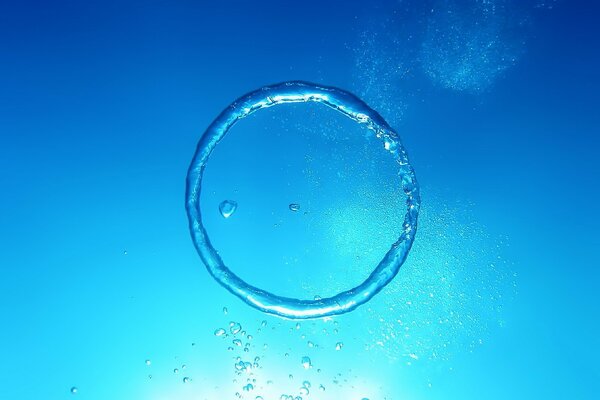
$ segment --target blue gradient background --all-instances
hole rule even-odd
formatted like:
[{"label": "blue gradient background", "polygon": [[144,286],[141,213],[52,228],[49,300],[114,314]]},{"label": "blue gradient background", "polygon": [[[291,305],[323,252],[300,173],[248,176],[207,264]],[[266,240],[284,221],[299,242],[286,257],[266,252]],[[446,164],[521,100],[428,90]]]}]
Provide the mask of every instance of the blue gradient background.
[{"label": "blue gradient background", "polygon": [[[405,355],[390,355],[388,350],[404,346],[402,337],[375,344],[380,327],[399,318],[419,322],[434,306],[408,315],[385,311],[390,298],[403,300],[403,291],[384,290],[372,302],[377,314],[362,310],[337,319],[344,351],[330,352],[332,321],[307,323],[305,333],[324,348],[311,357],[323,366],[322,376],[309,376],[314,386],[322,382],[328,389],[323,395],[313,391],[308,399],[449,399],[561,398],[591,399],[600,397],[598,318],[598,206],[600,70],[598,5],[589,1],[569,1],[516,7],[514,18],[527,18],[523,49],[514,66],[501,73],[488,89],[475,93],[446,89],[418,69],[408,68],[402,79],[394,77],[394,66],[382,59],[372,82],[391,76],[386,90],[370,86],[361,64],[365,32],[381,32],[380,38],[424,23],[420,18],[393,23],[387,18],[410,3],[374,2],[87,2],[3,2],[0,8],[0,188],[0,399],[67,399],[72,385],[79,388],[76,399],[233,399],[243,380],[234,383],[232,355],[212,331],[235,319],[255,334],[263,318],[276,329],[260,333],[260,343],[268,343],[261,374],[274,377],[273,399],[286,391],[288,372],[303,381],[299,362],[305,340],[292,335],[295,323],[261,315],[222,290],[208,275],[191,245],[184,208],[184,177],[199,136],[216,115],[235,98],[262,85],[298,78],[353,90],[376,108],[397,103],[402,112],[381,111],[399,131],[417,172],[429,217],[423,218],[414,253],[398,277],[399,287],[409,291],[415,271],[426,277],[438,257],[451,257],[465,271],[478,271],[472,286],[498,287],[504,300],[482,300],[470,297],[460,305],[482,318],[468,330],[442,330],[435,338],[417,330],[417,341],[448,343],[454,348],[442,359],[408,363]],[[454,226],[435,226],[437,212],[452,214],[444,220],[467,226],[462,244],[483,252],[474,256],[452,246]],[[483,265],[500,256],[503,280],[488,275]],[[273,274],[246,251],[247,266],[266,276]],[[171,370],[183,364],[192,382],[185,385]],[[426,240],[451,233],[445,247]],[[261,247],[264,240],[250,231],[247,236]],[[347,382],[331,383],[338,371]],[[364,57],[377,64],[376,54]],[[360,242],[378,241],[366,235]],[[436,287],[451,293],[454,287]],[[482,340],[474,349],[469,342]]]}]

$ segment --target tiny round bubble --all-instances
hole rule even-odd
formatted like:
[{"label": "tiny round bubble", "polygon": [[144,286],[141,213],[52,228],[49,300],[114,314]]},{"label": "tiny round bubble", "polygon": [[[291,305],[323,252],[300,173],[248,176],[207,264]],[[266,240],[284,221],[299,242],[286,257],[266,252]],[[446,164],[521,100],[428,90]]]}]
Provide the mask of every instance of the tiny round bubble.
[{"label": "tiny round bubble", "polygon": [[[356,96],[344,90],[301,81],[292,81],[264,87],[243,96],[226,108],[212,123],[201,137],[187,174],[186,189],[186,207],[191,235],[196,249],[207,269],[214,279],[230,292],[251,306],[264,312],[291,319],[319,318],[346,313],[367,302],[394,278],[407,257],[415,237],[420,206],[420,192],[414,171],[397,134],[380,115]],[[359,285],[329,298],[298,299],[277,295],[246,283],[227,267],[211,242],[202,222],[201,203],[201,194],[203,173],[212,152],[227,133],[237,122],[259,110],[282,104],[316,102],[337,111],[369,129],[382,143],[383,149],[389,153],[397,163],[401,187],[406,196],[406,211],[400,235],[366,280]]]}]

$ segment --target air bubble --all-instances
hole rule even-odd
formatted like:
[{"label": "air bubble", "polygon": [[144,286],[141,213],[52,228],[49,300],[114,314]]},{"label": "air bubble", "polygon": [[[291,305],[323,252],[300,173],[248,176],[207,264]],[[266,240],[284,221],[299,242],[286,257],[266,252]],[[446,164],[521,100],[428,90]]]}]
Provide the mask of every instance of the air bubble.
[{"label": "air bubble", "polygon": [[240,332],[241,330],[242,329],[240,324],[238,323],[234,323],[230,328],[230,332],[235,335],[236,334]]},{"label": "air bubble", "polygon": [[234,214],[236,210],[238,205],[236,201],[230,200],[225,200],[221,202],[219,206],[219,210],[222,216],[226,219],[230,217]]},{"label": "air bubble", "polygon": [[308,369],[312,367],[311,359],[307,356],[305,356],[301,358],[301,363],[304,369]]},{"label": "air bubble", "polygon": [[219,328],[214,331],[214,335],[218,337],[225,335],[226,333],[225,329],[221,328]]},{"label": "air bubble", "polygon": [[300,210],[300,205],[296,203],[293,203],[289,204],[289,210],[295,212],[296,212]]}]

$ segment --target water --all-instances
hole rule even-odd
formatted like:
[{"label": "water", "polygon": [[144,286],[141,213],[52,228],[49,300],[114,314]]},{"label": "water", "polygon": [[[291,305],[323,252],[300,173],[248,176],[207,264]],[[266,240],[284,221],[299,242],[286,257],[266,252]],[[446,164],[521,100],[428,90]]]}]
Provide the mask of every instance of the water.
[{"label": "water", "polygon": [[[597,298],[598,272],[598,165],[599,99],[598,7],[590,2],[537,0],[427,0],[330,3],[245,2],[181,4],[166,2],[99,2],[43,4],[7,3],[0,14],[0,188],[0,318],[0,399],[234,399],[249,400],[563,398],[592,399],[599,397]],[[216,282],[201,261],[191,238],[185,210],[185,176],[200,137],[216,116],[236,98],[264,86],[297,79],[353,92],[381,115],[397,133],[415,171],[422,197],[418,229],[406,261],[385,288],[351,312],[314,319],[284,319],[250,307]],[[364,282],[405,229],[406,197],[398,163],[389,155],[399,147],[342,114],[315,102],[267,107],[239,121],[213,151],[204,171],[201,208],[205,230],[223,263],[248,284],[276,295],[318,303]]]}]

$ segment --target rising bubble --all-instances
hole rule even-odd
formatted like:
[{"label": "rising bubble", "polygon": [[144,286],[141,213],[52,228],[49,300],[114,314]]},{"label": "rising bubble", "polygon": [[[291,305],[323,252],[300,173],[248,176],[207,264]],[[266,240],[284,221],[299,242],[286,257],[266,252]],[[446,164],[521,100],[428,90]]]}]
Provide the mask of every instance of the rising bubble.
[{"label": "rising bubble", "polygon": [[236,201],[230,200],[225,200],[221,202],[219,206],[219,210],[221,214],[224,218],[228,218],[232,216],[235,212],[237,208],[238,205]]},{"label": "rising bubble", "polygon": [[301,358],[301,363],[304,369],[308,369],[312,367],[311,359],[307,356],[305,356]]}]

